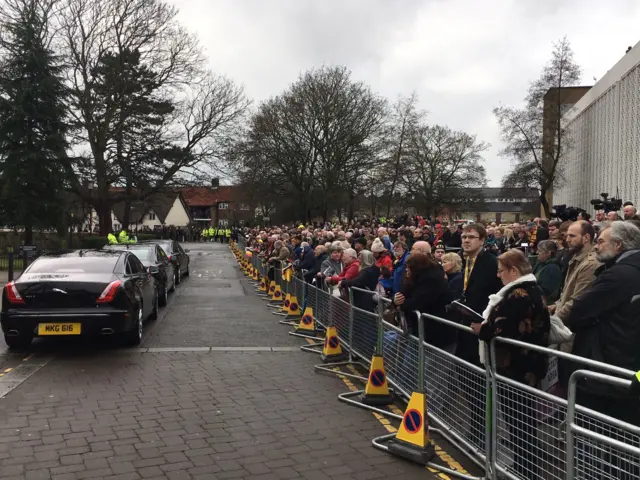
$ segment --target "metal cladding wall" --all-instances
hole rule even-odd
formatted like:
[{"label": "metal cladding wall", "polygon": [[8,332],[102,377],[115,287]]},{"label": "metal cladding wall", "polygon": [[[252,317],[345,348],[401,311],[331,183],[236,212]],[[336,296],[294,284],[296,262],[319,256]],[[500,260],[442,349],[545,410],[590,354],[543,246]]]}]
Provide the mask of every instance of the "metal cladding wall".
[{"label": "metal cladding wall", "polygon": [[562,161],[566,182],[555,191],[553,203],[584,208],[589,212],[594,212],[589,200],[599,197],[600,193],[607,192],[611,197],[620,195],[623,201],[632,201],[636,205],[640,204],[640,41],[562,118],[567,127],[571,146]]}]

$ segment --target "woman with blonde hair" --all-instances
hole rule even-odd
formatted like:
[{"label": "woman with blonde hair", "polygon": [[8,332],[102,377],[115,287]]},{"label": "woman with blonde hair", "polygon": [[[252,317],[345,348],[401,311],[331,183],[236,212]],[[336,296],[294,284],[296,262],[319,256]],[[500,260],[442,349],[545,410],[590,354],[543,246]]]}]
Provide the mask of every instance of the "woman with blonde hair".
[{"label": "woman with blonde hair", "polygon": [[[483,313],[484,323],[472,325],[482,341],[489,342],[495,337],[504,337],[539,346],[548,346],[549,335],[551,326],[549,314],[542,290],[538,285],[530,264],[523,252],[518,249],[511,249],[498,257],[498,275],[504,286],[499,292],[489,297],[489,304]],[[499,387],[497,393],[504,405],[504,416],[510,432],[515,463],[513,468],[520,478],[535,479],[539,478],[536,462],[538,443],[536,432],[537,413],[533,398],[529,395],[518,394],[517,390],[510,387]],[[547,356],[527,349],[497,342],[495,354],[497,371],[501,374],[531,387],[537,387],[546,374],[548,360]]]}]

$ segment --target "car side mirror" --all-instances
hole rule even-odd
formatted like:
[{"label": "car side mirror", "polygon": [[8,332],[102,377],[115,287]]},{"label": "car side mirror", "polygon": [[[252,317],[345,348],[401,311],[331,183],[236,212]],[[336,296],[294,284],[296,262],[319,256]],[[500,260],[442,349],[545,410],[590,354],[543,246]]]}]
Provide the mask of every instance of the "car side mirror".
[{"label": "car side mirror", "polygon": [[155,266],[150,266],[148,270],[149,273],[153,275],[154,274],[156,274],[160,272],[159,267]]},{"label": "car side mirror", "polygon": [[185,253],[189,253],[190,251],[190,249],[185,249],[184,251]]}]

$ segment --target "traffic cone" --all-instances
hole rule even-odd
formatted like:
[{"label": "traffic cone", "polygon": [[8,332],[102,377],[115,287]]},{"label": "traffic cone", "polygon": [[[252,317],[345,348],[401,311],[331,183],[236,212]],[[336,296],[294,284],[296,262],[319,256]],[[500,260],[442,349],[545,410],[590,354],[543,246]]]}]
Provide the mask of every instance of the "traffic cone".
[{"label": "traffic cone", "polygon": [[271,280],[269,284],[269,288],[267,292],[267,297],[270,301],[271,298],[272,300],[273,294],[275,291],[276,284],[274,280]]},{"label": "traffic cone", "polygon": [[260,285],[258,289],[259,292],[267,292],[267,282],[265,277],[262,277],[261,282],[260,280]]},{"label": "traffic cone", "polygon": [[294,333],[303,334],[310,337],[315,337],[317,333],[312,307],[308,306],[305,310],[299,323],[296,327]]},{"label": "traffic cone", "polygon": [[278,313],[286,315],[289,313],[289,308],[291,301],[291,296],[288,292],[285,297],[284,304],[283,304],[281,309]]},{"label": "traffic cone", "polygon": [[342,350],[337,330],[334,326],[329,326],[326,331],[324,344],[321,356],[323,362],[333,362],[341,360],[346,357],[346,353]]},{"label": "traffic cone", "polygon": [[283,299],[283,293],[281,289],[280,285],[276,285],[275,290],[273,294],[272,300],[275,302],[281,302]]},{"label": "traffic cone", "polygon": [[390,405],[393,401],[393,396],[390,392],[386,376],[386,372],[384,366],[383,356],[374,353],[372,359],[368,377],[364,392],[361,396],[361,401],[366,405],[375,406]]},{"label": "traffic cone", "polygon": [[258,271],[254,266],[252,274],[252,280],[254,281],[258,281],[259,279]]},{"label": "traffic cone", "polygon": [[288,313],[287,311],[288,316],[293,316],[298,317],[301,313],[299,304],[296,296],[292,295],[290,299],[290,303],[288,309]]},{"label": "traffic cone", "polygon": [[396,435],[388,444],[388,452],[397,456],[414,462],[423,465],[427,465],[432,460],[435,455],[435,448],[430,439],[428,428],[426,397],[425,392],[413,392]]}]

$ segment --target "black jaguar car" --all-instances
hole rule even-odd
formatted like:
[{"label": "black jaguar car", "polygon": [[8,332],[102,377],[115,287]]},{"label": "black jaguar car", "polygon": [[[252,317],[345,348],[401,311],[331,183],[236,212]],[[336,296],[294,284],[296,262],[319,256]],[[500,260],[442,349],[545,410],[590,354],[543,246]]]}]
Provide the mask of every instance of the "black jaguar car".
[{"label": "black jaguar car", "polygon": [[160,246],[174,265],[175,273],[175,284],[180,284],[183,276],[188,276],[190,271],[190,264],[189,249],[183,249],[179,242],[172,240],[166,240],[160,239],[158,240],[152,240],[140,242],[140,244],[155,244]]},{"label": "black jaguar car", "polygon": [[105,250],[126,250],[132,252],[142,263],[157,281],[158,287],[159,304],[162,308],[168,304],[168,293],[175,291],[176,281],[175,268],[173,263],[168,257],[160,246],[150,243],[138,243],[134,244],[123,244],[109,245],[104,247]]},{"label": "black jaguar car", "polygon": [[11,348],[21,349],[29,346],[35,336],[104,336],[121,335],[128,344],[137,345],[141,343],[144,320],[157,318],[158,308],[158,290],[156,281],[135,255],[128,251],[80,250],[44,255],[35,260],[16,280],[8,283],[3,289],[0,322],[7,345]]}]

